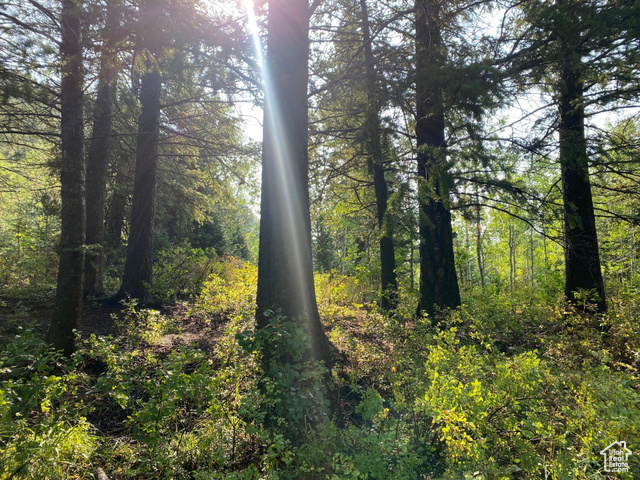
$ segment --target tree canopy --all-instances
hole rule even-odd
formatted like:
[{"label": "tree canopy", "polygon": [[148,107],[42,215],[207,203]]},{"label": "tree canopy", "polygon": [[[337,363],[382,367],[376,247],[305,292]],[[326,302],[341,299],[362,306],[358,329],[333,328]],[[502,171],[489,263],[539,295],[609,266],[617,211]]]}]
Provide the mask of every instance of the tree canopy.
[{"label": "tree canopy", "polygon": [[[211,0],[11,0],[0,4],[0,374],[0,453],[13,459],[0,466],[0,478],[71,478],[88,465],[106,464],[113,478],[196,478],[199,470],[208,478],[387,478],[392,471],[402,478],[614,478],[598,464],[600,450],[615,441],[637,442],[639,330],[640,58],[640,3],[629,0],[412,0]],[[129,458],[111,442],[121,434],[128,439]],[[54,463],[46,442],[65,452]],[[25,440],[32,431],[43,456]],[[635,478],[634,462],[621,478]],[[33,347],[35,361],[19,351]],[[114,468],[126,456],[126,473]],[[91,401],[75,401],[83,391]]]}]

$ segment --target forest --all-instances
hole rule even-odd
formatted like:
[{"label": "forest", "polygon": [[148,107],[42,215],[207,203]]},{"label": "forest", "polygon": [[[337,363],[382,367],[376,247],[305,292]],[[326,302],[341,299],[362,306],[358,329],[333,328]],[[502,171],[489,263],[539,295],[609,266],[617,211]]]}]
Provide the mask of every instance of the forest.
[{"label": "forest", "polygon": [[624,0],[7,0],[0,2],[0,479],[155,479],[632,480],[640,474],[640,1]]}]

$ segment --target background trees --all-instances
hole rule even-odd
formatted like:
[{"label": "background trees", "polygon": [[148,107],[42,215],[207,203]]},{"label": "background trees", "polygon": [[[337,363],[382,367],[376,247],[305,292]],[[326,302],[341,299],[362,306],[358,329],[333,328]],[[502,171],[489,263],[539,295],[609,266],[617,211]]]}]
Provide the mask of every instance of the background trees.
[{"label": "background trees", "polygon": [[[237,2],[70,0],[61,2],[27,0],[0,4],[0,455],[0,476],[20,478],[80,477],[98,464],[119,478],[257,477],[462,478],[471,474],[494,478],[602,477],[599,451],[615,440],[639,441],[638,361],[640,357],[639,244],[638,2],[584,0],[496,2],[437,1],[275,0],[239,11]],[[89,145],[90,188],[83,194],[83,143]],[[83,241],[83,201],[92,219]],[[83,267],[86,274],[87,303],[82,309]],[[123,309],[104,299],[125,297]],[[243,120],[264,115],[264,130],[255,122]],[[258,37],[267,35],[266,60]]]},{"label": "background trees", "polygon": [[[607,293],[598,277],[597,229],[608,231],[602,271],[633,272],[633,253],[614,255],[610,235],[636,220],[630,205],[625,212],[606,204],[609,194],[632,200],[636,182],[632,110],[637,100],[636,6],[629,3],[589,3],[575,0],[552,8],[544,2],[526,2],[490,14],[490,4],[458,2],[420,4],[338,1],[315,6],[311,15],[309,57],[306,86],[309,123],[309,181],[303,167],[289,171],[304,192],[308,181],[310,219],[306,220],[306,201],[298,202],[302,217],[318,271],[355,276],[366,291],[377,291],[382,308],[415,306],[432,314],[457,304],[473,289],[516,288],[524,282],[553,290],[564,267],[565,295],[574,303],[582,302],[582,289],[596,292],[585,300],[603,312]],[[193,248],[257,259],[257,159],[261,146],[242,136],[242,117],[254,114],[246,104],[262,105],[257,54],[252,52],[244,14],[210,10],[196,3],[167,2],[145,41],[145,16],[154,10],[141,4],[87,2],[83,33],[87,113],[82,124],[92,124],[87,165],[92,183],[86,194],[89,216],[85,292],[92,295],[126,293],[153,301],[182,294],[159,290],[168,272],[153,259],[168,258],[172,249]],[[60,197],[55,188],[60,170],[62,76],[56,75],[61,37],[54,5],[29,2],[2,7],[2,26],[16,35],[3,38],[2,87],[2,196],[2,278],[7,286],[51,286],[60,246]],[[272,210],[262,208],[263,242],[277,241],[285,225],[269,226]],[[122,245],[146,245],[126,263]],[[580,12],[571,29],[559,27],[572,12]],[[156,167],[138,168],[136,192],[135,157]],[[143,148],[145,135],[153,132],[150,151]],[[611,267],[612,258],[624,258],[628,265]],[[266,139],[265,166],[274,149]],[[565,248],[565,261],[558,261],[558,244]],[[500,29],[490,18],[503,15]],[[603,116],[616,109],[619,118]],[[148,86],[155,81],[151,103]],[[27,178],[38,188],[25,188]],[[265,10],[257,9],[259,23]]]},{"label": "background trees", "polygon": [[366,83],[366,90],[365,129],[368,141],[369,167],[373,174],[373,179],[380,239],[379,243],[380,257],[381,305],[384,310],[391,310],[397,306],[397,292],[398,286],[395,261],[395,252],[393,240],[393,220],[388,211],[388,191],[385,176],[386,170],[382,143],[384,134],[381,128],[380,115],[378,77],[373,53],[368,10],[365,0],[360,1],[362,24],[362,48],[364,56]]},{"label": "background trees", "polygon": [[[46,251],[84,254],[84,240],[70,247],[68,232],[83,224],[78,206],[80,191],[84,210],[84,172],[80,183],[80,168],[84,171],[84,159],[76,158],[81,150],[75,146],[74,164],[70,164],[69,148],[84,142],[83,128],[86,121],[80,108],[86,97],[94,116],[89,165],[91,184],[86,198],[90,208],[89,243],[90,257],[85,267],[89,275],[85,293],[96,295],[102,293],[102,258],[108,258],[106,291],[113,294],[114,273],[120,274],[122,253],[117,251],[124,233],[134,245],[135,231],[146,224],[153,224],[153,201],[131,201],[133,174],[133,158],[140,105],[149,104],[147,74],[157,79],[163,77],[168,86],[165,102],[166,113],[160,123],[160,96],[154,100],[158,128],[151,129],[141,126],[143,134],[152,133],[155,152],[162,155],[160,179],[180,177],[181,182],[166,182],[160,188],[160,199],[172,204],[172,217],[164,214],[158,223],[161,231],[173,233],[171,242],[179,243],[213,216],[214,204],[205,192],[212,189],[228,193],[228,215],[243,219],[243,226],[236,226],[228,241],[200,242],[203,248],[216,248],[220,254],[232,251],[247,256],[251,255],[244,238],[256,227],[251,212],[243,210],[235,199],[236,190],[224,176],[240,176],[256,155],[251,148],[241,147],[236,115],[229,106],[229,98],[239,89],[227,87],[228,97],[222,98],[211,92],[225,85],[225,66],[233,63],[228,51],[219,54],[220,42],[208,38],[216,23],[234,26],[232,19],[208,20],[196,6],[176,3],[172,8],[180,17],[166,28],[152,29],[154,34],[165,32],[173,41],[171,54],[161,57],[157,48],[167,48],[166,38],[147,39],[146,47],[140,43],[143,21],[139,22],[135,5],[107,2],[106,16],[100,14],[103,5],[91,3],[78,6],[86,22],[72,36],[79,37],[73,55],[69,54],[68,34],[58,29],[56,6],[32,2],[27,5],[3,5],[3,27],[16,31],[19,42],[5,41],[3,47],[7,53],[2,64],[4,124],[3,169],[19,178],[35,180],[19,152],[42,152],[36,169],[54,188],[42,191],[41,182],[33,183],[34,188],[20,189],[13,177],[6,177],[7,194],[19,194],[19,204],[32,204],[44,214],[36,224]],[[25,244],[29,244],[29,257],[36,258],[33,230],[25,231],[23,212],[18,212],[7,219],[3,234],[14,236],[14,222],[18,222],[18,234],[26,238],[12,255],[16,261],[3,262],[6,281],[16,285],[35,283],[35,278],[55,279],[45,267],[42,275],[26,277],[16,262],[23,262]],[[147,227],[146,273],[148,282],[137,280],[138,297],[147,298],[154,252],[151,248],[155,230]],[[54,185],[60,171],[63,210],[68,211],[69,192],[75,192],[73,216],[65,213],[67,219],[61,238],[57,218],[60,200]],[[77,285],[82,288],[82,276],[75,271],[64,277],[59,276],[59,295],[75,294]],[[69,321],[70,328],[61,328],[57,319],[53,324],[51,338],[59,331],[69,341],[77,315],[55,315]],[[109,248],[104,256],[102,252],[105,211],[107,216]],[[132,204],[144,211],[137,221],[131,221],[128,213]],[[155,181],[143,174],[142,187],[155,192]],[[78,80],[78,71],[87,70],[87,89],[81,96],[82,79]],[[58,42],[63,46],[59,59],[54,48]],[[62,65],[62,76],[55,75],[56,65]],[[172,219],[177,217],[183,222],[179,227]],[[142,157],[148,162],[154,159],[145,153]],[[76,90],[68,94],[69,81]],[[62,162],[55,157],[60,147]],[[85,54],[83,58],[78,57],[83,46]]]}]

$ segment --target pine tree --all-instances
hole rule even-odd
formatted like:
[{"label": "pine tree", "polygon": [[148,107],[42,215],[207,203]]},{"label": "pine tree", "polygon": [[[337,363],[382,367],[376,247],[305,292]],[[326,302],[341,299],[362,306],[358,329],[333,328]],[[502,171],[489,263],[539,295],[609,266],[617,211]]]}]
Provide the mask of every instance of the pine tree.
[{"label": "pine tree", "polygon": [[[256,320],[259,329],[268,329],[273,318],[268,312],[277,312],[291,320],[297,321],[309,336],[310,344],[304,356],[306,360],[323,361],[326,367],[331,368],[333,362],[329,342],[320,320],[315,294],[312,261],[308,174],[308,102],[307,98],[309,41],[309,8],[307,0],[272,0],[269,5],[268,22],[268,47],[266,63],[264,131],[262,162],[262,183]],[[263,364],[266,376],[278,374],[271,371],[272,360],[287,362],[292,352],[272,350],[273,345],[267,343],[263,349]],[[282,402],[297,402],[287,392],[283,392]],[[291,426],[292,433],[297,428]]]},{"label": "pine tree", "polygon": [[398,283],[396,274],[395,253],[393,239],[393,221],[388,211],[388,191],[385,176],[385,166],[381,136],[381,129],[378,84],[372,45],[368,12],[365,0],[360,0],[362,23],[363,49],[365,65],[367,100],[365,127],[369,154],[376,200],[377,217],[380,234],[379,244],[381,272],[380,276],[381,288],[381,307],[385,310],[391,310],[397,307],[398,297]]},{"label": "pine tree", "polygon": [[62,160],[60,181],[62,206],[61,217],[60,258],[56,294],[52,320],[48,335],[48,341],[56,348],[69,355],[75,350],[73,330],[78,328],[82,312],[83,278],[85,231],[85,178],[82,57],[81,34],[82,2],[78,0],[64,0],[62,4],[61,19],[62,39],[60,49],[62,68],[61,95],[61,140]]},{"label": "pine tree", "polygon": [[85,260],[85,274],[84,291],[85,295],[104,295],[103,281],[105,205],[109,155],[111,151],[113,128],[113,110],[115,98],[117,77],[119,66],[116,49],[116,36],[119,23],[120,0],[107,0],[106,21],[103,29],[99,79],[93,116],[93,128],[87,160],[86,183],[87,183],[86,198],[87,223],[86,228],[86,243],[92,247]]},{"label": "pine tree", "polygon": [[441,0],[417,0],[415,5],[416,49],[416,128],[419,186],[420,217],[419,221],[420,241],[420,298],[417,311],[432,315],[437,308],[456,308],[461,302],[455,267],[452,224],[450,208],[449,189],[452,181],[448,168],[446,155],[444,106],[443,101],[443,87],[446,52],[441,33]]},{"label": "pine tree", "polygon": [[529,82],[539,85],[552,92],[555,124],[548,129],[557,132],[559,142],[558,162],[561,174],[563,203],[565,256],[565,294],[570,305],[579,303],[588,311],[603,312],[607,309],[604,284],[602,275],[589,169],[593,160],[589,152],[591,146],[586,130],[589,107],[592,115],[604,106],[626,101],[638,93],[637,71],[637,37],[633,33],[639,7],[631,3],[610,1],[596,3],[584,0],[564,0],[554,3],[531,1],[520,5],[518,18],[514,21],[515,41],[507,58],[510,73],[519,81],[525,72]]},{"label": "pine tree", "polygon": [[160,68],[160,57],[163,46],[162,35],[166,12],[165,2],[148,0],[141,5],[140,29],[141,53],[144,59],[144,71],[141,78],[140,97],[142,108],[138,121],[135,176],[132,203],[131,225],[125,267],[121,287],[115,298],[123,298],[128,295],[143,302],[148,301],[148,288],[152,281],[153,261],[154,228],[156,204],[156,187],[159,149],[159,133],[162,86],[162,78]]}]

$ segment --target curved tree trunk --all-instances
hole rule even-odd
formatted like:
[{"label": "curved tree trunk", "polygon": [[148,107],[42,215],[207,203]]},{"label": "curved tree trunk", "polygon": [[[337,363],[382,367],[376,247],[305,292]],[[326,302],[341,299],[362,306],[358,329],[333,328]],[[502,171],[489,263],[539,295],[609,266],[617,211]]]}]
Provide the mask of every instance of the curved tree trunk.
[{"label": "curved tree trunk", "polygon": [[60,49],[62,66],[61,101],[61,145],[62,149],[61,182],[61,221],[60,258],[55,301],[51,325],[48,334],[48,340],[55,348],[63,351],[65,355],[70,355],[75,350],[73,330],[78,327],[82,311],[83,275],[85,231],[85,177],[83,99],[82,85],[83,81],[80,19],[83,13],[80,0],[64,0],[62,4],[61,22],[62,40]]},{"label": "curved tree trunk", "polygon": [[135,175],[130,232],[122,284],[116,298],[123,298],[128,295],[143,302],[148,302],[148,288],[152,280],[153,258],[154,224],[156,201],[156,184],[159,143],[159,123],[161,104],[162,83],[158,63],[158,58],[161,47],[161,39],[163,6],[161,2],[149,0],[143,4],[141,16],[142,30],[142,46],[146,54],[145,71],[141,79],[140,99],[142,107],[138,122]]},{"label": "curved tree trunk", "polygon": [[93,118],[93,126],[91,143],[87,159],[86,184],[86,209],[87,213],[86,236],[86,243],[94,248],[85,258],[85,274],[84,291],[85,295],[104,295],[103,281],[105,204],[108,160],[112,145],[113,115],[113,106],[115,95],[118,69],[117,56],[115,51],[114,32],[118,26],[118,10],[116,0],[110,0],[107,4],[107,17],[103,35],[104,40],[98,86]]},{"label": "curved tree trunk", "polygon": [[393,227],[392,220],[387,213],[388,193],[385,178],[385,169],[381,139],[377,79],[373,54],[366,0],[360,0],[362,17],[363,45],[366,72],[367,108],[366,128],[368,141],[368,150],[373,177],[377,209],[377,216],[380,233],[379,243],[381,267],[381,308],[388,311],[396,308],[398,300],[398,284],[395,269],[395,255],[393,239]]},{"label": "curved tree trunk", "polygon": [[580,290],[587,290],[587,297],[580,299],[586,310],[605,312],[607,307],[601,270],[594,211],[588,168],[588,159],[584,123],[585,119],[583,89],[583,85],[578,72],[581,60],[575,55],[568,54],[562,67],[560,90],[560,125],[559,129],[560,145],[560,160],[563,194],[565,241],[565,295],[570,303],[575,304],[578,299],[576,295]]},{"label": "curved tree trunk", "polygon": [[[305,326],[311,340],[311,347],[306,356],[310,359],[323,361],[331,369],[332,359],[329,342],[320,321],[315,294],[312,262],[308,175],[308,107],[307,92],[309,43],[308,38],[309,10],[307,0],[273,0],[269,3],[267,72],[265,76],[265,106],[262,175],[261,210],[256,321],[259,329],[267,327],[272,319],[264,311],[277,310],[290,319],[305,320]],[[264,352],[263,363],[268,370],[269,352],[268,345]]]},{"label": "curved tree trunk", "polygon": [[426,312],[431,315],[439,308],[454,308],[460,305],[460,296],[455,268],[451,214],[449,209],[448,186],[450,180],[446,159],[445,128],[442,94],[442,72],[446,55],[440,31],[439,0],[416,0],[416,7],[416,127],[419,186],[420,218],[419,222],[420,240],[420,299],[416,313]]}]

